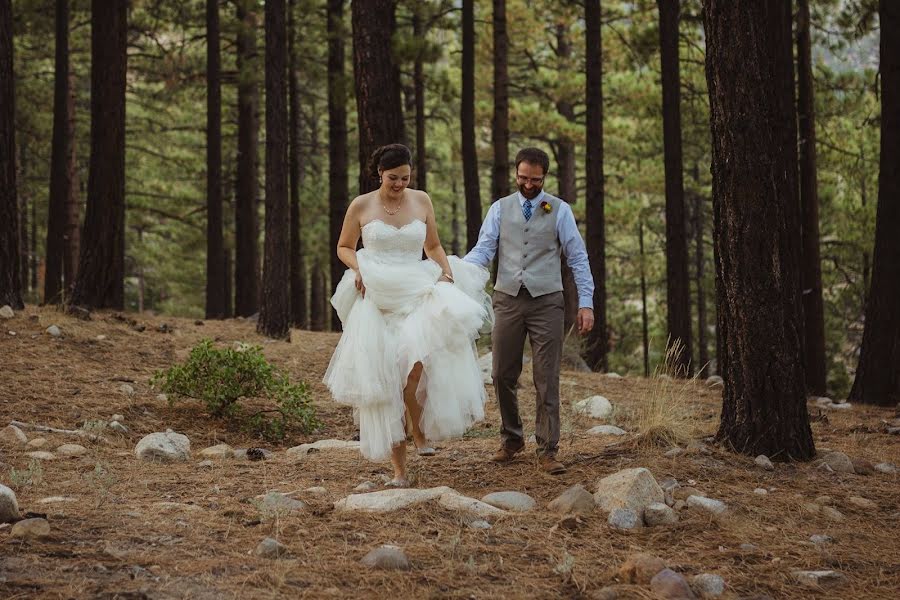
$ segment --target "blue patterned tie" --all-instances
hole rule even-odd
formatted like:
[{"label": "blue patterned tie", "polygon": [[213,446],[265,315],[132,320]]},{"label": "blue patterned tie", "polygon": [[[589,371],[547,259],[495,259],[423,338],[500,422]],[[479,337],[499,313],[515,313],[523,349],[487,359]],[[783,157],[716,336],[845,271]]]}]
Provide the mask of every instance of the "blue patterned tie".
[{"label": "blue patterned tie", "polygon": [[526,221],[529,221],[532,215],[532,206],[530,200],[525,200],[523,207],[523,214]]}]

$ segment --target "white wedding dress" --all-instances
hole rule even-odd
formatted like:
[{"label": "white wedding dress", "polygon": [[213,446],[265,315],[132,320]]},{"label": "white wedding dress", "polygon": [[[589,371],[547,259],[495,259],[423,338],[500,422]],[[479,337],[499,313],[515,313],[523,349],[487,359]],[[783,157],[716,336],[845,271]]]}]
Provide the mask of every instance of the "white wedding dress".
[{"label": "white wedding dress", "polygon": [[403,390],[409,373],[418,361],[425,367],[417,391],[417,398],[422,408],[420,427],[428,440],[440,440],[461,435],[475,422],[483,419],[486,395],[474,345],[480,329],[492,320],[490,300],[484,289],[489,275],[487,271],[453,256],[449,257],[455,283],[438,282],[442,269],[433,260],[422,260],[426,228],[424,221],[415,220],[399,228],[376,219],[362,228],[363,248],[356,253],[365,291],[364,298],[356,288],[354,271],[347,269],[331,301],[343,325],[343,333],[323,379],[337,402],[353,406],[359,428],[362,455],[374,461],[389,458],[392,445],[405,441]]}]

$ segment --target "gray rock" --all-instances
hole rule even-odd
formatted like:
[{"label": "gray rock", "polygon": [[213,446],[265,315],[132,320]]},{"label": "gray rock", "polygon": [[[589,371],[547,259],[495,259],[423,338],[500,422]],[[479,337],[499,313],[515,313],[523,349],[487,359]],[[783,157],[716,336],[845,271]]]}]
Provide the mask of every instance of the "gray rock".
[{"label": "gray rock", "polygon": [[168,401],[168,397],[166,393],[161,393],[156,395],[156,399],[157,401],[166,402]]},{"label": "gray rock", "polygon": [[809,571],[803,571],[802,570],[792,572],[792,575],[796,581],[802,585],[809,587],[822,587],[842,582],[845,578],[841,573],[831,570]]},{"label": "gray rock", "polygon": [[468,522],[468,527],[473,529],[484,530],[491,529],[492,525],[485,520],[481,519],[476,519]]},{"label": "gray rock", "polygon": [[59,337],[61,336],[61,332],[60,328],[55,325],[51,325],[46,329],[46,333],[47,333],[53,337]]},{"label": "gray rock", "polygon": [[874,474],[875,470],[871,462],[863,458],[859,458],[853,457],[851,460],[854,470],[857,475],[861,475],[866,476]]},{"label": "gray rock", "polygon": [[360,484],[354,488],[354,491],[359,492],[369,492],[374,490],[378,487],[376,483],[369,481],[367,481]]},{"label": "gray rock", "polygon": [[755,488],[754,490],[754,494],[764,496],[768,494],[768,490],[764,488]]},{"label": "gray rock", "polygon": [[488,494],[481,498],[481,501],[500,509],[512,512],[526,512],[532,510],[536,507],[536,501],[526,494],[514,491],[502,491]]},{"label": "gray rock", "polygon": [[759,467],[766,471],[774,471],[775,467],[769,458],[765,455],[760,455],[755,458],[755,464]]},{"label": "gray rock", "polygon": [[824,506],[821,510],[821,514],[833,521],[839,522],[843,522],[845,519],[844,515],[836,509],[832,507],[828,506]]},{"label": "gray rock", "polygon": [[269,492],[262,497],[259,507],[265,521],[272,518],[302,511],[307,508],[306,503],[279,492]]},{"label": "gray rock", "polygon": [[327,450],[358,450],[360,446],[359,441],[350,441],[331,439],[325,439],[312,443],[304,444],[290,448],[286,452],[287,455],[295,458],[303,457],[312,452]]},{"label": "gray rock", "polygon": [[600,395],[596,395],[584,399],[574,404],[573,408],[574,412],[588,416],[597,419],[604,419],[609,417],[613,411],[613,407],[610,401],[606,398]]},{"label": "gray rock", "polygon": [[486,385],[493,385],[492,370],[493,363],[492,356],[492,352],[487,352],[487,353],[478,358],[478,364],[481,374],[483,383]]},{"label": "gray rock", "polygon": [[390,545],[384,545],[369,552],[361,561],[363,565],[373,568],[405,570],[409,569],[409,562],[404,552],[399,547]]},{"label": "gray rock", "polygon": [[8,443],[12,445],[22,445],[28,443],[28,437],[21,429],[14,425],[8,425],[0,431],[0,441]]},{"label": "gray rock", "polygon": [[692,585],[694,590],[699,594],[701,598],[717,598],[723,595],[725,591],[725,581],[721,576],[714,574],[705,573],[696,575],[692,579]]},{"label": "gray rock", "polygon": [[3,305],[5,306],[0,307],[0,318],[9,319],[14,318],[15,314],[12,308],[8,305]]},{"label": "gray rock", "polygon": [[234,449],[229,445],[225,443],[205,448],[199,452],[200,456],[209,459],[229,459],[234,457]]},{"label": "gray rock", "polygon": [[615,372],[610,372],[605,374],[606,377],[616,379],[622,378],[623,377],[619,374]]},{"label": "gray rock", "polygon": [[880,473],[887,474],[896,474],[898,471],[897,466],[891,463],[883,462],[875,465],[874,470]]},{"label": "gray rock", "polygon": [[699,508],[715,515],[723,515],[727,510],[727,505],[721,501],[701,496],[693,495],[687,498],[687,506],[694,508]]},{"label": "gray rock", "polygon": [[305,489],[304,492],[315,495],[327,495],[328,491],[327,488],[320,486],[314,486]]},{"label": "gray rock", "polygon": [[708,377],[706,381],[708,386],[712,387],[713,386],[723,386],[724,382],[722,377],[715,375]]},{"label": "gray rock", "polygon": [[276,540],[271,538],[265,538],[257,547],[255,550],[256,555],[262,558],[271,559],[275,559],[286,555],[288,551],[287,547]]},{"label": "gray rock", "polygon": [[63,444],[56,449],[56,453],[61,456],[66,456],[75,457],[83,455],[87,453],[87,449],[83,446],[76,444]]},{"label": "gray rock", "polygon": [[32,448],[41,448],[47,444],[47,440],[44,438],[38,437],[40,438],[34,438],[28,441],[27,445]]},{"label": "gray rock", "polygon": [[619,576],[626,583],[633,584],[646,585],[650,583],[654,576],[666,568],[665,562],[660,558],[650,554],[644,553],[637,553],[629,556],[619,569]]},{"label": "gray rock", "polygon": [[196,465],[200,468],[212,468],[216,465],[215,464],[212,460],[207,459],[200,462]]},{"label": "gray rock", "polygon": [[814,503],[822,506],[829,505],[833,504],[834,502],[833,498],[828,495],[821,495],[815,498]]},{"label": "gray rock", "polygon": [[681,575],[670,569],[664,569],[653,577],[650,583],[651,590],[655,595],[663,600],[694,600],[696,597],[685,578]]},{"label": "gray rock", "polygon": [[137,444],[134,451],[137,458],[141,460],[156,462],[178,462],[190,460],[190,440],[184,435],[169,430],[164,433],[156,432],[143,437]]},{"label": "gray rock", "polygon": [[833,538],[827,535],[821,534],[814,534],[808,539],[814,544],[821,545],[833,542]]},{"label": "gray rock", "polygon": [[127,383],[123,383],[118,386],[118,391],[124,395],[128,396],[132,396],[135,394],[135,390],[133,386]]},{"label": "gray rock", "polygon": [[874,502],[868,499],[862,497],[856,496],[852,496],[848,499],[848,503],[851,505],[864,510],[873,511],[878,509],[878,505]]},{"label": "gray rock", "polygon": [[32,452],[26,452],[25,455],[30,458],[43,461],[50,461],[55,459],[57,457],[55,455],[49,452],[45,451],[34,451]]},{"label": "gray rock", "polygon": [[553,512],[560,514],[588,514],[593,511],[596,507],[594,496],[581,485],[577,484],[567,489],[559,496],[548,504],[548,508]]},{"label": "gray rock", "polygon": [[634,510],[629,508],[614,508],[610,513],[607,520],[608,524],[616,529],[629,530],[643,527],[642,519],[640,514]]},{"label": "gray rock", "polygon": [[15,523],[10,534],[12,538],[21,538],[25,540],[37,540],[49,537],[51,529],[48,521],[42,518],[28,518]]},{"label": "gray rock", "polygon": [[124,421],[124,416],[120,414],[113,414],[110,418],[111,421],[116,421],[120,422]]},{"label": "gray rock", "polygon": [[648,469],[644,468],[633,468],[623,470],[602,479],[598,482],[597,489],[594,496],[596,502],[603,511],[611,511],[617,508],[629,508],[641,515],[644,507],[655,502],[664,502],[665,498],[664,492]]},{"label": "gray rock", "polygon": [[441,495],[438,500],[439,505],[447,509],[486,519],[505,516],[509,513],[501,509],[476,499],[461,495],[454,492]]},{"label": "gray rock", "polygon": [[669,525],[674,525],[679,521],[677,513],[665,503],[653,503],[644,508],[644,523],[649,527]]},{"label": "gray rock", "polygon": [[126,435],[130,434],[130,430],[124,425],[117,421],[111,421],[108,425],[109,429],[117,433],[122,435]]},{"label": "gray rock", "polygon": [[835,451],[824,454],[821,459],[823,464],[827,464],[833,471],[841,473],[855,473],[855,471],[851,459],[844,453]]},{"label": "gray rock", "polygon": [[685,453],[685,450],[679,447],[674,447],[664,452],[663,456],[667,458],[675,458]]},{"label": "gray rock", "polygon": [[5,523],[14,521],[19,518],[19,512],[15,493],[9,488],[0,483],[0,523]]},{"label": "gray rock", "polygon": [[334,502],[336,511],[389,512],[404,508],[412,505],[435,500],[446,494],[456,494],[454,489],[444,486],[424,489],[407,488],[389,489],[360,494],[353,494]]},{"label": "gray rock", "polygon": [[753,553],[758,551],[760,549],[755,544],[749,543],[743,543],[739,545],[739,549],[743,552]]},{"label": "gray rock", "polygon": [[601,435],[616,436],[622,436],[627,434],[626,431],[618,427],[611,425],[599,425],[587,430],[587,434],[601,436]]}]

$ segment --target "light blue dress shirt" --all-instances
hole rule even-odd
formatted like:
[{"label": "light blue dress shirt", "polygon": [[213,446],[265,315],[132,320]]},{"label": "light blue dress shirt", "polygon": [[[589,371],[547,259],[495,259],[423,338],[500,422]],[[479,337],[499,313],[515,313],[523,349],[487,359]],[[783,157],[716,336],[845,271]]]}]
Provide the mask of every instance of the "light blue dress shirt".
[{"label": "light blue dress shirt", "polygon": [[[574,276],[579,300],[579,308],[593,308],[594,283],[592,277],[588,257],[583,240],[578,229],[571,207],[565,201],[561,201],[557,215],[556,229],[562,251]],[[466,255],[463,260],[487,269],[496,255],[499,243],[501,210],[499,201],[495,201],[490,207],[479,233],[479,238],[475,246]],[[543,190],[531,202],[536,210],[544,196]],[[524,205],[526,199],[517,192],[520,205]]]}]

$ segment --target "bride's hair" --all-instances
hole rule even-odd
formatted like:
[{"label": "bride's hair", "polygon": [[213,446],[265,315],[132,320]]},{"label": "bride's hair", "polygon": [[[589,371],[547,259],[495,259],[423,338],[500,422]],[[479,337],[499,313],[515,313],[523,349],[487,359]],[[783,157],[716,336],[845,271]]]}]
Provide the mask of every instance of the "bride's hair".
[{"label": "bride's hair", "polygon": [[404,165],[412,166],[411,152],[409,148],[402,144],[395,143],[379,147],[374,151],[369,160],[367,167],[369,176],[376,181],[379,177],[379,170],[389,170]]}]

